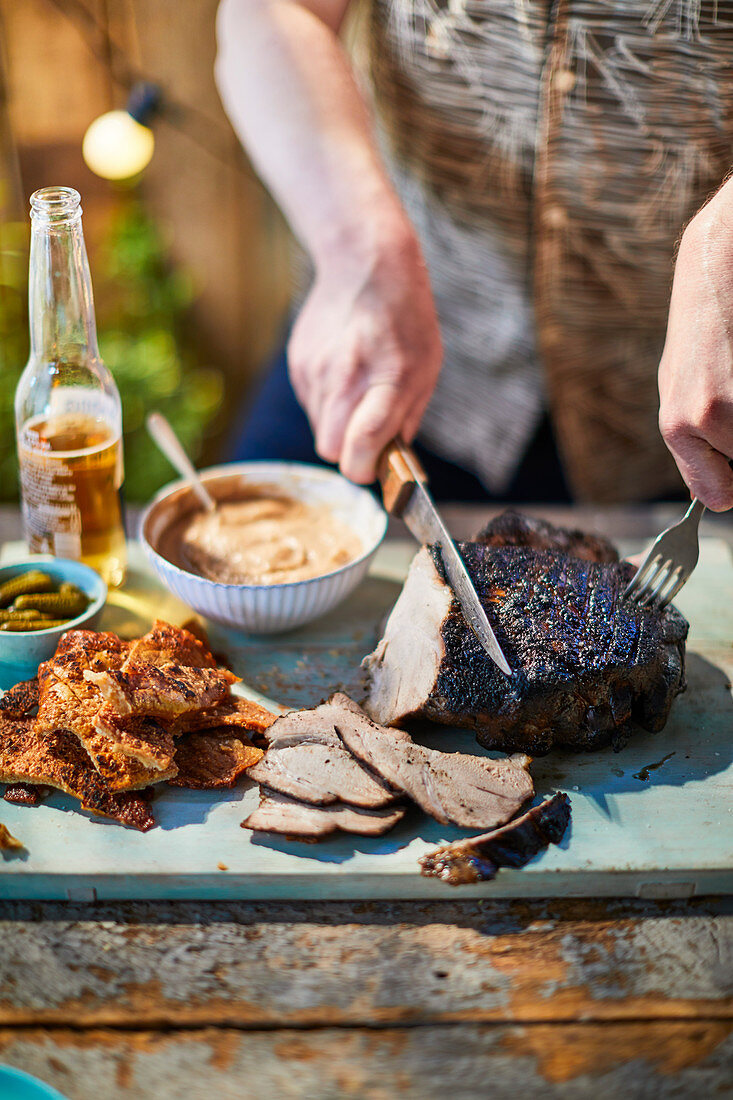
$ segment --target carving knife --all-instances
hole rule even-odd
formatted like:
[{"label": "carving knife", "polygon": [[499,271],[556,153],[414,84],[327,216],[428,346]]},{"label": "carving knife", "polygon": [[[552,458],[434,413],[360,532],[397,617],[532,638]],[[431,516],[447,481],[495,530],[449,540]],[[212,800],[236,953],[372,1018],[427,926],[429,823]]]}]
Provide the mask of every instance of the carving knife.
[{"label": "carving knife", "polygon": [[401,518],[419,543],[439,546],[448,581],[461,607],[466,621],[486,652],[505,675],[512,676],[512,671],[501,649],[464,563],[439,514],[427,488],[427,478],[413,450],[400,440],[393,440],[381,455],[378,465],[378,472],[385,508],[390,514]]}]

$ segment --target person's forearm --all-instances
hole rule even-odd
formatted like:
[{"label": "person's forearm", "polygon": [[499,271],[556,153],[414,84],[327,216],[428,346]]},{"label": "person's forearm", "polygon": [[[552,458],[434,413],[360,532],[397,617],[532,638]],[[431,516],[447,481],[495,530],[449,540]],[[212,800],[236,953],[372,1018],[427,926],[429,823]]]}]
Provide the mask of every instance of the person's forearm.
[{"label": "person's forearm", "polygon": [[401,434],[408,442],[415,434],[438,377],[442,358],[440,334],[426,266],[416,235],[388,179],[373,138],[369,116],[336,33],[348,0],[221,0],[218,28],[217,82],[228,114],[256,167],[314,261],[315,278],[293,326],[288,345],[289,374],[297,396],[310,421],[318,454],[355,481],[367,483],[374,479],[377,460],[388,441]]},{"label": "person's forearm", "polygon": [[335,256],[376,246],[378,239],[409,232],[407,221],[386,176],[373,140],[369,116],[335,31],[297,0],[222,0],[218,18],[217,82],[226,110],[253,163],[279,203],[292,228],[319,267]]}]

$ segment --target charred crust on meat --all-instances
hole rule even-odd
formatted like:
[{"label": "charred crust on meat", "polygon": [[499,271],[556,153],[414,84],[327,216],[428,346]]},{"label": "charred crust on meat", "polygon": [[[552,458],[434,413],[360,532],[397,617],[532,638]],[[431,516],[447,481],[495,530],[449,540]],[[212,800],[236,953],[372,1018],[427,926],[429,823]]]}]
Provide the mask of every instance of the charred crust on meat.
[{"label": "charred crust on meat", "polygon": [[[174,664],[194,668],[217,669],[217,663],[207,643],[184,626],[174,626],[162,620],[156,620],[149,632],[131,644],[125,668],[143,664],[153,664],[159,666]],[[237,678],[229,674],[232,680]]]},{"label": "charred crust on meat", "polygon": [[436,877],[451,885],[473,883],[492,879],[500,867],[521,868],[548,845],[560,843],[571,818],[570,800],[566,794],[559,793],[505,825],[490,832],[446,845],[427,854],[419,860],[422,876]]},{"label": "charred crust on meat", "polygon": [[38,786],[32,784],[22,783],[15,783],[7,786],[3,796],[4,800],[10,803],[14,804],[30,806],[36,806],[40,803],[41,799],[40,791]]},{"label": "charred crust on meat", "polygon": [[268,739],[264,737],[265,732],[276,720],[277,716],[252,700],[238,696],[227,696],[215,706],[204,710],[190,712],[175,719],[172,729],[174,736],[227,725],[233,731],[240,729],[246,732],[250,739],[263,738],[265,747]]},{"label": "charred crust on meat", "polygon": [[542,755],[558,744],[576,750],[593,749],[612,742],[617,746],[628,736],[630,719],[652,732],[663,728],[675,696],[684,689],[684,645],[688,624],[671,605],[661,613],[622,599],[633,569],[628,563],[592,562],[551,551],[512,546],[497,548],[474,542],[457,544],[514,675],[508,680],[480,647],[443,578],[440,554],[434,549],[419,552],[378,647],[364,662],[370,676],[366,710],[381,724],[401,724],[417,717],[475,729],[480,743],[488,748]]},{"label": "charred crust on meat", "polygon": [[89,757],[76,736],[68,730],[58,729],[41,731],[36,720],[31,718],[15,719],[0,718],[0,780],[11,784],[28,782],[56,788],[76,798],[83,808],[94,814],[109,817],[144,831],[155,823],[144,799],[145,813],[141,807],[139,794],[114,792],[92,765]]},{"label": "charred crust on meat", "polygon": [[567,556],[597,562],[618,562],[618,553],[610,541],[598,535],[585,532],[581,530],[558,527],[546,521],[511,510],[507,510],[492,520],[479,531],[472,541],[493,547],[519,546],[539,550],[555,551]]},{"label": "charred crust on meat", "polygon": [[39,690],[38,677],[30,680],[20,682],[6,691],[0,699],[0,715],[10,718],[16,718],[29,716],[37,709],[39,701]]},{"label": "charred crust on meat", "polygon": [[[633,574],[633,567],[559,558],[550,552],[512,548],[496,551],[474,544],[461,544],[460,550],[478,586],[482,603],[494,611],[493,624],[499,643],[515,673],[509,682],[486,657],[466,625],[459,608],[455,608],[443,628],[446,656],[435,691],[437,702],[428,708],[428,716],[437,716],[438,710],[473,712],[481,743],[487,747],[543,754],[555,744],[581,749],[607,744],[618,726],[627,724],[615,716],[610,699],[630,695],[633,718],[646,729],[656,732],[665,725],[675,695],[683,689],[684,640],[688,626],[674,607],[660,614],[622,601],[623,590]],[[494,598],[495,591],[506,592],[508,598]]]},{"label": "charred crust on meat", "polygon": [[[231,786],[246,768],[263,755],[241,731],[249,723],[263,731],[275,718],[256,704],[230,698],[229,687],[238,677],[218,666],[207,645],[186,630],[158,620],[145,636],[127,643],[111,632],[69,631],[62,636],[53,657],[39,667],[38,681],[19,683],[0,701],[0,780],[10,784],[6,799],[32,805],[37,799],[35,783],[57,788],[79,800],[83,808],[146,832],[155,823],[148,803],[150,784],[174,779],[178,772],[176,740],[193,724],[201,730],[179,745],[185,772],[181,781],[191,787]],[[206,710],[196,721],[191,715]]]},{"label": "charred crust on meat", "polygon": [[134,828],[142,832],[146,832],[155,826],[155,819],[151,811],[149,803],[149,797],[144,797],[144,792],[133,791],[121,793],[117,797],[118,808],[116,818],[120,823]]}]

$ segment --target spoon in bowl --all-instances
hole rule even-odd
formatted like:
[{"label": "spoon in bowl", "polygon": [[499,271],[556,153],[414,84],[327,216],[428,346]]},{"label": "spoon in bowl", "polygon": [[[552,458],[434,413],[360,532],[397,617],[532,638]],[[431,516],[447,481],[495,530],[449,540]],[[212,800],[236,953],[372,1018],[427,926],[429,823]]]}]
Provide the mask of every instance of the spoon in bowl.
[{"label": "spoon in bowl", "polygon": [[173,466],[190,485],[206,509],[211,512],[216,512],[217,505],[203,483],[167,419],[161,413],[153,412],[146,417],[146,427],[152,439]]}]

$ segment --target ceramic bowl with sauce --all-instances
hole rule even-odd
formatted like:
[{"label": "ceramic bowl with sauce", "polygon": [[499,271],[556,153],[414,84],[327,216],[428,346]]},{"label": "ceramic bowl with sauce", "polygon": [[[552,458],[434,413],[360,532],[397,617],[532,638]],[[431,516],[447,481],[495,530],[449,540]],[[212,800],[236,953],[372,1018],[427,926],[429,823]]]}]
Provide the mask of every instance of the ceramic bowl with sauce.
[{"label": "ceramic bowl with sauce", "polygon": [[298,570],[283,570],[284,582],[278,583],[276,570],[267,574],[268,583],[233,583],[227,561],[221,571],[226,580],[217,579],[216,568],[209,568],[204,576],[186,552],[186,541],[191,530],[205,518],[200,503],[188,484],[179,480],[161,490],[146,509],[141,519],[140,538],[155,572],[170,591],[202,615],[219,623],[252,633],[274,633],[289,630],[320,617],[341,603],[361,582],[386,532],[388,517],[371,492],[353,484],[330,469],[307,464],[276,462],[245,462],[213,467],[199,473],[207,488],[220,506],[244,501],[278,499],[302,504],[312,511],[315,531],[318,527],[318,513],[347,536],[348,560],[328,560],[325,571],[300,579]]}]

